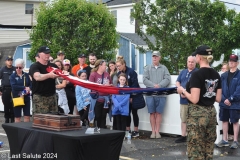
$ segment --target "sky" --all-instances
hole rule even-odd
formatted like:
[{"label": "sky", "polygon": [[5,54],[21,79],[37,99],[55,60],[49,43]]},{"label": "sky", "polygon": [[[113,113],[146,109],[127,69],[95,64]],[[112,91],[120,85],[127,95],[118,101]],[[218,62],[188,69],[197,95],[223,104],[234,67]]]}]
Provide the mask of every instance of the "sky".
[{"label": "sky", "polygon": [[[221,0],[219,1],[226,2],[225,5],[226,5],[228,9],[234,9],[238,12],[240,12],[240,0]],[[229,3],[233,3],[234,4],[229,4]],[[211,0],[213,1],[215,0]],[[237,5],[234,5],[235,4]]]},{"label": "sky", "polygon": [[[238,12],[240,12],[240,0],[221,0],[219,1],[226,2],[228,2],[224,4],[230,9],[234,9]],[[50,0],[50,2],[54,1],[55,0]],[[232,4],[227,4],[229,3],[234,3]],[[215,0],[211,0],[212,2]],[[105,1],[107,0],[102,0]],[[235,4],[237,5],[232,5]]]}]

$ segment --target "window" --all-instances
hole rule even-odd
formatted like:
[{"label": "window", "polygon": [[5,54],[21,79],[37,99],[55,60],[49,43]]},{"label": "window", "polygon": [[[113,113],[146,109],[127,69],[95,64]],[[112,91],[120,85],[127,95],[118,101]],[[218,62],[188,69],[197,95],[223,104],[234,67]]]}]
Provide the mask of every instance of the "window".
[{"label": "window", "polygon": [[117,25],[117,10],[113,10],[112,12],[111,10],[111,14],[114,16],[116,25]]},{"label": "window", "polygon": [[25,4],[25,14],[33,14],[33,4]]},{"label": "window", "polygon": [[133,24],[134,22],[134,17],[131,16],[131,15],[134,11],[134,9],[130,9],[130,24]]},{"label": "window", "polygon": [[[22,48],[22,53],[22,57],[16,57],[17,58],[22,58],[25,62],[25,67],[24,65],[25,71],[28,71],[30,67],[31,63],[32,64],[31,60],[28,59],[28,57],[30,53],[31,48],[25,47],[27,48]],[[21,55],[18,54],[17,56],[21,56]],[[16,54],[14,55],[16,56]]]}]

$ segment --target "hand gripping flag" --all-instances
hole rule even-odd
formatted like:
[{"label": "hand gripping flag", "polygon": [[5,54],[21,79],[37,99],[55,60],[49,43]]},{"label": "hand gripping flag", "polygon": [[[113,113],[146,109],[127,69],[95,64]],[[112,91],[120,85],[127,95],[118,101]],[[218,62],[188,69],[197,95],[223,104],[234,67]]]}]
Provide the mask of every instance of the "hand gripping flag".
[{"label": "hand gripping flag", "polygon": [[101,93],[110,94],[136,94],[155,95],[167,95],[177,93],[176,87],[166,88],[120,88],[112,86],[101,84],[91,82],[79,79],[78,77],[73,76],[64,74],[63,71],[53,67],[48,67],[47,70],[48,72],[52,72],[52,71],[57,75],[63,78],[76,85],[77,85],[93,90]]}]

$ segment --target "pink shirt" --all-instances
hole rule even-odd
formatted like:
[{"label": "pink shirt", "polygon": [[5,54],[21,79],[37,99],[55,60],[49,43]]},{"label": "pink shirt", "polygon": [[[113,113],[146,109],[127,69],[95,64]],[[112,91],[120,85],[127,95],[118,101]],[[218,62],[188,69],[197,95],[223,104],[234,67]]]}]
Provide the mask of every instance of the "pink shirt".
[{"label": "pink shirt", "polygon": [[[102,75],[101,75],[96,72],[91,72],[89,79],[89,81],[94,82],[100,84],[102,84]],[[112,82],[110,76],[108,72],[104,72],[103,83],[104,84],[112,84]],[[99,93],[99,95],[104,96],[102,95],[106,95],[104,94]]]},{"label": "pink shirt", "polygon": [[[90,74],[89,81],[94,82],[100,84],[102,83],[102,75],[101,75],[96,72],[93,72]],[[112,84],[110,76],[108,72],[104,72],[103,84]]]}]

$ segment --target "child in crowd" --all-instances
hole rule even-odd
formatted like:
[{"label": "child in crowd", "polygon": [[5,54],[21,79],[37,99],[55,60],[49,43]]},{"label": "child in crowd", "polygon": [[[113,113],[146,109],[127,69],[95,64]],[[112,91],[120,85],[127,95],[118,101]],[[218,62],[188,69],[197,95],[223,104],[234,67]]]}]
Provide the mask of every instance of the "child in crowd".
[{"label": "child in crowd", "polygon": [[[75,87],[74,84],[68,81],[67,80],[66,88],[65,86],[65,91],[67,96],[68,104],[70,110],[69,114],[73,114],[74,110],[74,105],[76,108],[75,104],[76,105]],[[71,65],[70,60],[66,59],[64,59],[62,63],[63,63],[64,67],[64,69],[63,67],[64,72],[68,73],[73,76],[74,76],[71,72],[71,67],[72,69]]]},{"label": "child in crowd", "polygon": [[[113,119],[113,129],[118,130],[126,131],[126,124],[127,118],[129,114],[129,105],[130,95],[128,94],[124,94],[126,95],[112,95],[113,108],[112,109],[112,114],[114,118]],[[118,75],[118,87],[128,87],[127,84],[126,74],[122,73]]]},{"label": "child in crowd", "polygon": [[[58,111],[61,113],[63,113],[67,115],[68,114],[70,110],[69,109],[67,97],[65,90],[65,89],[67,82],[66,80],[61,77],[59,77],[55,79],[56,87],[56,92],[58,96]],[[62,61],[58,60],[54,60],[53,63],[55,63],[61,71],[62,69],[63,71],[63,65]]]},{"label": "child in crowd", "polygon": [[[75,89],[76,98],[78,113],[79,111],[80,118],[83,123],[82,124],[84,127],[86,124],[87,121],[88,123],[88,113],[90,105],[90,99],[91,101],[90,95],[91,94],[89,94],[91,90],[88,89],[77,85]],[[77,73],[78,78],[83,80],[87,80],[87,75],[86,70],[79,70]]]}]

